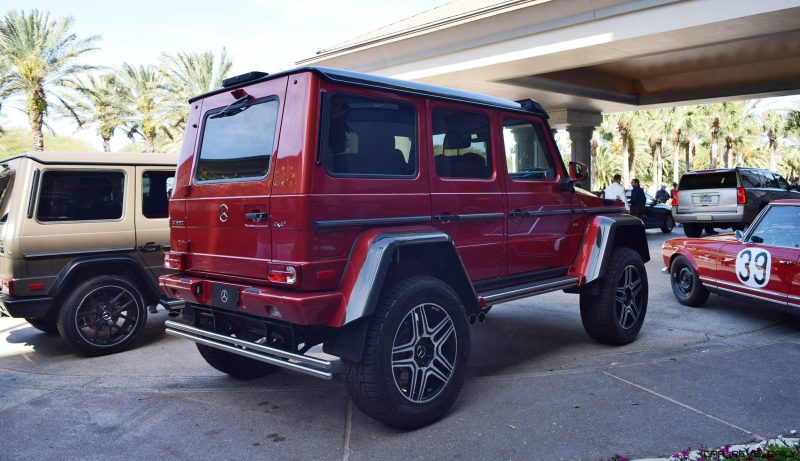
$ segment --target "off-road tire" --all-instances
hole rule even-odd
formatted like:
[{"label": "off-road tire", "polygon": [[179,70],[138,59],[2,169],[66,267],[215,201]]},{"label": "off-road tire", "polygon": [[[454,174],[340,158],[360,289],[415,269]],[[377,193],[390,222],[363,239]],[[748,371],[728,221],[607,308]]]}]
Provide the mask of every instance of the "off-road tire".
[{"label": "off-road tire", "polygon": [[[139,287],[127,277],[116,275],[103,275],[91,278],[81,283],[65,298],[57,318],[58,331],[73,349],[88,356],[97,356],[115,353],[126,349],[138,338],[145,325],[148,311],[143,294]],[[98,334],[107,329],[107,341]]]},{"label": "off-road tire", "polygon": [[42,318],[26,318],[25,320],[33,327],[47,334],[52,335],[58,335],[59,333],[56,319]]},{"label": "off-road tire", "polygon": [[708,298],[710,293],[703,285],[696,271],[692,266],[688,259],[679,255],[673,261],[670,267],[670,276],[672,291],[678,301],[684,305],[694,307],[699,307],[703,305]]},{"label": "off-road tire", "polygon": [[[642,326],[647,311],[648,289],[647,276],[643,261],[637,252],[629,248],[614,248],[603,276],[597,280],[599,292],[595,295],[585,292],[580,294],[580,309],[583,326],[591,338],[603,343],[613,345],[622,345],[634,341]],[[626,284],[626,273],[635,274],[639,285],[632,284],[633,289],[620,287]],[[634,308],[639,308],[634,320],[633,316]],[[633,298],[636,303],[630,303]],[[621,296],[621,301],[617,295]]]},{"label": "off-road tire", "polygon": [[687,237],[696,238],[701,237],[703,230],[703,226],[698,224],[690,223],[684,223],[683,228],[684,226],[684,232]]},{"label": "off-road tire", "polygon": [[196,344],[198,350],[206,362],[212,367],[237,379],[244,380],[259,378],[267,375],[277,370],[277,366],[262,362],[218,349],[200,344]]},{"label": "off-road tire", "polygon": [[664,225],[660,228],[662,232],[663,233],[667,234],[672,232],[675,226],[675,223],[673,218],[670,214],[666,214],[665,219]]},{"label": "off-road tire", "polygon": [[[463,385],[470,347],[469,326],[463,304],[452,288],[439,279],[428,276],[416,276],[391,283],[384,291],[377,307],[369,320],[366,342],[361,362],[343,361],[345,377],[351,397],[356,406],[369,416],[390,426],[401,429],[414,429],[430,424],[443,416],[455,401]],[[419,326],[415,319],[426,318],[427,326],[435,323],[436,327],[425,329],[426,333],[439,329],[439,333],[430,336],[436,354],[446,352],[453,361],[449,378],[445,381],[433,376],[433,369],[445,369],[434,354],[426,365],[416,368],[418,352],[426,338],[412,333],[409,328]],[[411,376],[421,376],[425,381],[417,400]],[[415,362],[406,371],[399,362]],[[401,349],[410,349],[411,356],[404,358],[405,352],[395,352]],[[425,400],[426,391],[434,394]],[[452,323],[452,329],[446,324],[448,318]],[[406,388],[399,382],[407,379]],[[406,343],[405,334],[412,334]],[[429,386],[426,381],[435,378]],[[395,346],[396,341],[402,342],[400,346]],[[446,329],[450,336],[441,332]]]}]

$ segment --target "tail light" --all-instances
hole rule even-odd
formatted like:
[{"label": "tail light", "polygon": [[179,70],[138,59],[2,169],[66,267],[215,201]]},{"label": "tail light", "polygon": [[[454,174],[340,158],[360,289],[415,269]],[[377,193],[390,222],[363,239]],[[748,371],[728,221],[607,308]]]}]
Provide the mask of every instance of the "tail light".
[{"label": "tail light", "polygon": [[672,195],[672,206],[674,207],[678,205],[678,190],[673,190]]},{"label": "tail light", "polygon": [[297,281],[297,271],[293,266],[287,265],[274,265],[270,264],[268,271],[268,279],[270,282],[288,285],[294,285]]},{"label": "tail light", "polygon": [[741,205],[746,204],[747,198],[746,200],[746,195],[745,188],[743,187],[738,187],[737,190],[737,204]]},{"label": "tail light", "polygon": [[186,253],[170,251],[165,253],[164,260],[164,268],[171,270],[180,271],[184,271],[186,264]]},{"label": "tail light", "polygon": [[13,280],[8,279],[4,279],[0,281],[0,292],[4,294],[12,295],[13,293],[14,284]]}]

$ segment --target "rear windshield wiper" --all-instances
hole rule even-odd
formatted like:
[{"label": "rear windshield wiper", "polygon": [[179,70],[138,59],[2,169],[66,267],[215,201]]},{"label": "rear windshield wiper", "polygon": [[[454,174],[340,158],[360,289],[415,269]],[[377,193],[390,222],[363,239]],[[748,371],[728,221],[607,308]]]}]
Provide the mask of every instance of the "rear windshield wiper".
[{"label": "rear windshield wiper", "polygon": [[215,114],[210,117],[212,119],[221,118],[235,115],[245,110],[251,106],[241,104],[248,101],[253,97],[250,95],[244,95],[226,107],[221,111]]}]

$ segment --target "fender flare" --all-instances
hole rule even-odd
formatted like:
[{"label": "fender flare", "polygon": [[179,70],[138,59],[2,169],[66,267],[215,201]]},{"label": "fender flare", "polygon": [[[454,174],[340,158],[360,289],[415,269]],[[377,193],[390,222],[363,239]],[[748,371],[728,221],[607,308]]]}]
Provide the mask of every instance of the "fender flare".
[{"label": "fender flare", "polygon": [[156,283],[153,276],[146,273],[140,262],[132,256],[122,255],[95,256],[77,259],[73,261],[60,272],[50,289],[48,295],[55,298],[64,292],[67,288],[67,284],[76,273],[80,270],[94,266],[113,266],[116,268],[124,268],[125,271],[133,271],[145,283],[142,287],[147,302],[157,302],[162,296],[161,292]]},{"label": "fender flare", "polygon": [[479,301],[454,244],[449,235],[432,227],[423,226],[412,228],[387,228],[366,230],[357,238],[353,246],[340,286],[343,295],[341,305],[329,325],[335,333],[324,341],[324,351],[351,361],[359,361],[362,355],[370,316],[375,311],[391,267],[407,257],[423,259],[422,264],[433,264],[436,276],[452,287],[462,300],[467,314],[475,313],[480,310]]},{"label": "fender flare", "polygon": [[[583,239],[576,261],[570,269],[568,274],[581,277],[581,287],[589,285],[600,277],[606,268],[612,252],[614,248],[621,247],[631,248],[639,254],[645,263],[649,261],[650,257],[644,224],[639,218],[625,214],[602,215],[591,218]],[[581,290],[580,286],[577,290]]]}]

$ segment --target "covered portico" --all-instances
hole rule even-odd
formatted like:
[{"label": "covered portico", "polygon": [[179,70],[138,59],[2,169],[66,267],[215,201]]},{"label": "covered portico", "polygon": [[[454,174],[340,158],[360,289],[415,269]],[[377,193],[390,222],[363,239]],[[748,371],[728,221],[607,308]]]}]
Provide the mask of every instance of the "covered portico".
[{"label": "covered portico", "polygon": [[530,98],[540,101],[550,113],[553,127],[567,130],[572,142],[572,158],[590,165],[591,137],[604,112],[730,99],[800,94],[800,0],[770,0],[748,1],[716,0],[457,0],[380,28],[297,62],[301,65],[330,66],[475,91],[516,100]]}]

